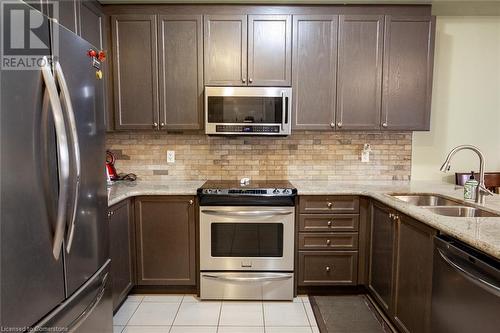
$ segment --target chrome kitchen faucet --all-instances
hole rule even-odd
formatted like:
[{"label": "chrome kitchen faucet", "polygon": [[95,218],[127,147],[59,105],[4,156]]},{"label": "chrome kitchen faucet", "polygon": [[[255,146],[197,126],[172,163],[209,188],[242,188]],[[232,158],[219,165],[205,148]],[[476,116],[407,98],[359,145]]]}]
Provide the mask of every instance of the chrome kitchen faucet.
[{"label": "chrome kitchen faucet", "polygon": [[480,167],[479,171],[480,175],[479,185],[477,187],[476,203],[483,204],[485,203],[485,196],[494,194],[486,188],[484,178],[484,169],[485,165],[484,156],[478,147],[471,145],[460,145],[451,150],[443,164],[440,169],[443,173],[449,171],[451,167],[450,163],[452,158],[458,151],[465,150],[470,150],[476,153],[479,157]]}]

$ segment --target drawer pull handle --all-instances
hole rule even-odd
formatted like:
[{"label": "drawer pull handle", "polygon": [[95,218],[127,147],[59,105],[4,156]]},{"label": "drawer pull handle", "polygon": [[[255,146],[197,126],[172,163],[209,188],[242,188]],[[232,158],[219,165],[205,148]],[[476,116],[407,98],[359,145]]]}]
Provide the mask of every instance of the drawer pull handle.
[{"label": "drawer pull handle", "polygon": [[332,208],[333,207],[333,203],[332,202],[328,202],[327,204],[328,208]]},{"label": "drawer pull handle", "polygon": [[331,270],[330,266],[326,266],[326,270],[325,268],[326,272],[330,272]]},{"label": "drawer pull handle", "polygon": [[332,225],[332,221],[331,220],[327,222],[328,227],[331,227]]},{"label": "drawer pull handle", "polygon": [[326,242],[327,245],[330,245],[331,244],[331,240],[329,238]]}]

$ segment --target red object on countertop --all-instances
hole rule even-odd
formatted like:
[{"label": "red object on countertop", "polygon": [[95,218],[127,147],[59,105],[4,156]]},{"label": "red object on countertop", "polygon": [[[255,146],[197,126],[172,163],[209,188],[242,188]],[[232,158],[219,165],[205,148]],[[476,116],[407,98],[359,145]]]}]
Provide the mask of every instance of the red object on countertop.
[{"label": "red object on countertop", "polygon": [[111,151],[107,150],[106,153],[106,167],[108,175],[111,180],[115,180],[119,179],[119,177],[116,170],[114,166],[115,158],[115,157]]}]

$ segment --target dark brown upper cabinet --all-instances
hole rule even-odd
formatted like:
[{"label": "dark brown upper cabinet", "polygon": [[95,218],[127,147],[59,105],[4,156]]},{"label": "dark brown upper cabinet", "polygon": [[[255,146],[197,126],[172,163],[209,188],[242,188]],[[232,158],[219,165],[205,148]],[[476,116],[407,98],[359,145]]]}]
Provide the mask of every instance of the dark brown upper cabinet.
[{"label": "dark brown upper cabinet", "polygon": [[160,119],[159,128],[163,130],[196,130],[202,128],[203,120],[203,56],[202,15],[159,15],[159,49]]},{"label": "dark brown upper cabinet", "polygon": [[435,22],[435,17],[427,16],[385,16],[385,34],[383,63],[382,128],[390,130],[430,130],[430,117],[432,86]]},{"label": "dark brown upper cabinet", "polygon": [[248,85],[257,86],[291,86],[291,81],[291,15],[248,15]]},{"label": "dark brown upper cabinet", "polygon": [[394,319],[401,332],[429,332],[429,326],[431,302],[433,263],[433,241],[436,231],[422,223],[414,220],[408,217],[399,215],[397,219],[397,242],[396,269],[394,273],[395,278],[394,293],[395,298],[394,303]]},{"label": "dark brown upper cabinet", "polygon": [[105,49],[103,42],[104,38],[103,37],[104,26],[103,28],[104,15],[100,9],[98,4],[90,1],[82,1],[80,7],[80,34],[82,38],[83,38],[99,49]]},{"label": "dark brown upper cabinet", "polygon": [[137,255],[137,285],[188,285],[192,286],[196,284],[196,253],[195,211],[194,196],[148,196],[135,198],[135,212]]},{"label": "dark brown upper cabinet", "polygon": [[291,82],[291,15],[206,15],[204,21],[204,69],[206,85],[253,86],[289,86]]},{"label": "dark brown upper cabinet", "polygon": [[206,15],[204,19],[204,76],[206,85],[232,85],[237,86],[246,85],[247,79],[247,15]]},{"label": "dark brown upper cabinet", "polygon": [[[57,19],[59,24],[65,27],[69,30],[76,34],[80,34],[80,22],[79,18],[80,14],[80,0],[56,0],[47,5],[47,13],[49,17]],[[40,1],[43,3],[45,0]]]},{"label": "dark brown upper cabinet", "polygon": [[338,16],[332,15],[293,15],[293,63],[292,67],[293,89],[293,120],[292,125],[295,130],[330,130],[335,127],[336,79],[337,55],[337,38]]},{"label": "dark brown upper cabinet", "polygon": [[157,129],[159,125],[157,51],[157,28],[155,15],[140,15],[130,14],[128,15],[115,15],[111,16],[112,31],[114,99],[114,111],[115,129]]},{"label": "dark brown upper cabinet", "polygon": [[393,305],[393,278],[395,250],[396,230],[394,220],[391,218],[395,212],[380,204],[373,202],[371,214],[371,232],[370,251],[368,289],[371,291],[375,298],[384,310],[389,313],[392,309]]},{"label": "dark brown upper cabinet", "polygon": [[116,310],[126,298],[129,292],[135,284],[135,233],[133,211],[133,207],[130,200],[125,200],[108,208],[108,215],[110,242],[110,257],[112,261],[111,269],[112,283],[113,309]]},{"label": "dark brown upper cabinet", "polygon": [[343,16],[339,16],[339,40],[337,86],[336,125],[338,130],[360,130],[379,129],[381,124],[382,57],[383,53],[383,40],[384,16],[369,15],[355,16]]}]

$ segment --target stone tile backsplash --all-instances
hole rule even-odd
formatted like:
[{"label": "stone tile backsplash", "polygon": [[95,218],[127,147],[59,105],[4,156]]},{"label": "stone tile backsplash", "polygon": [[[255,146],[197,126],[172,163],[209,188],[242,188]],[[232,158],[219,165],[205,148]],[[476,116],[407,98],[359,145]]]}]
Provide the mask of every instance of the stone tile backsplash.
[{"label": "stone tile backsplash", "polygon": [[[381,180],[409,180],[411,175],[412,137],[411,132],[319,132],[295,131],[292,135],[285,137],[229,137],[209,136],[202,134],[176,134],[125,132],[111,133],[107,135],[107,147],[117,156],[116,167],[118,172],[135,173],[141,180],[168,180],[239,179],[243,177],[249,177],[256,180],[301,179],[352,180],[374,179]],[[361,153],[364,143],[371,143],[370,163],[361,163]],[[167,163],[167,150],[174,150],[176,159],[174,164]]]}]

